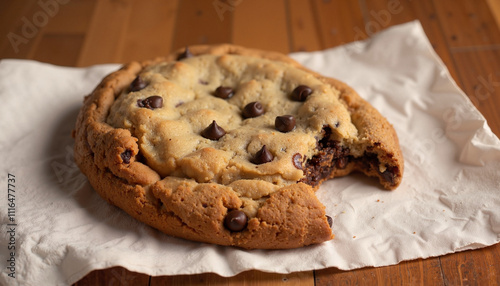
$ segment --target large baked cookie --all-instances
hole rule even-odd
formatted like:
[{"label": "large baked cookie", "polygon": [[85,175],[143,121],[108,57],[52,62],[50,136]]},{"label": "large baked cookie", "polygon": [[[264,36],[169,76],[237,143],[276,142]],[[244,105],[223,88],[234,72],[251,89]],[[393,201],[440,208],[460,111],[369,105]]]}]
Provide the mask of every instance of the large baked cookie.
[{"label": "large baked cookie", "polygon": [[317,199],[314,192],[324,180],[359,171],[376,178],[385,189],[395,189],[402,180],[403,160],[394,129],[384,117],[345,84],[309,71],[285,55],[228,45],[193,46],[167,57],[141,63],[133,62],[106,77],[86,99],[77,120],[75,131],[75,160],[92,185],[101,196],[136,218],[170,235],[198,241],[249,248],[275,249],[300,247],[332,239],[331,218],[325,215],[325,208]]}]

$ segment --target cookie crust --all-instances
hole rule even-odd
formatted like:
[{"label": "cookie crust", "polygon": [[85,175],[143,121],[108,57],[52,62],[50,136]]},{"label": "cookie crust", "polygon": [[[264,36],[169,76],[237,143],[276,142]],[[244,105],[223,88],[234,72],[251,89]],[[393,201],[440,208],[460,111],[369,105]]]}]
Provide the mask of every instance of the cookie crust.
[{"label": "cookie crust", "polygon": [[[75,139],[75,161],[97,192],[109,202],[124,210],[133,217],[170,235],[196,241],[247,248],[272,249],[294,248],[323,242],[332,239],[333,235],[325,215],[325,208],[316,198],[314,191],[324,180],[358,171],[377,178],[386,189],[394,189],[401,183],[403,169],[403,160],[395,130],[380,113],[358,96],[354,90],[340,81],[324,77],[305,68],[288,57],[278,53],[256,50],[226,44],[214,46],[189,46],[192,55],[239,55],[260,58],[285,63],[308,73],[340,92],[339,98],[351,115],[351,121],[357,130],[357,144],[350,146],[337,147],[335,142],[327,140],[329,130],[324,128],[325,141],[318,140],[318,147],[322,148],[321,159],[327,158],[304,172],[315,181],[305,179],[296,183],[273,187],[269,192],[253,200],[259,201],[258,208],[253,210],[243,231],[230,231],[224,225],[224,219],[229,211],[241,209],[247,205],[247,197],[233,191],[234,187],[212,182],[198,182],[193,179],[161,175],[147,164],[142,156],[137,138],[128,129],[112,127],[107,121],[113,103],[139,74],[146,68],[159,63],[176,61],[184,48],[167,57],[143,62],[132,62],[106,77],[86,99],[78,117],[73,135]],[[269,188],[258,183],[242,180],[235,183],[238,189],[250,193],[252,187]],[[364,154],[355,158],[348,154],[356,150]],[[305,167],[314,163],[303,161]],[[333,159],[338,167],[332,168]]]}]

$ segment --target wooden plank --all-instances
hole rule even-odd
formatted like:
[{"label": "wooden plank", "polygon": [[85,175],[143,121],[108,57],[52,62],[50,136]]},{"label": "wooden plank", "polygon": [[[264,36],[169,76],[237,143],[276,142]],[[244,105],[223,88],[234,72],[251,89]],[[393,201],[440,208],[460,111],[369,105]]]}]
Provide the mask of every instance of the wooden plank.
[{"label": "wooden plank", "polygon": [[494,17],[498,27],[500,28],[500,1],[496,0],[486,0],[486,1],[493,16]]},{"label": "wooden plank", "polygon": [[[37,26],[33,20],[35,15],[43,16],[42,14],[43,10],[38,6],[36,0],[16,1],[18,0],[8,0],[5,2],[0,0],[0,18],[4,24],[0,25],[0,52],[1,58],[27,58],[36,41],[45,25]],[[44,23],[36,19],[36,24],[42,24]]]},{"label": "wooden plank", "polygon": [[32,59],[57,65],[70,66],[75,66],[77,63],[81,47],[84,40],[84,35],[72,34],[48,34],[44,33],[33,54]]},{"label": "wooden plank", "polygon": [[462,47],[500,44],[500,34],[496,23],[485,0],[472,1],[466,0],[442,0],[433,2],[438,13],[440,22],[446,37],[449,47]]},{"label": "wooden plank", "polygon": [[434,6],[430,0],[424,1],[411,1],[411,6],[410,10],[414,11],[415,18],[420,20],[423,28],[432,46],[436,52],[448,69],[454,80],[458,81],[457,68],[446,41],[446,36],[443,32],[437,13]]},{"label": "wooden plank", "polygon": [[190,275],[168,276],[152,277],[150,286],[158,286],[162,285],[177,286],[183,286],[188,285],[193,286],[212,285],[239,286],[237,285],[256,286],[273,286],[277,285],[298,286],[314,286],[314,280],[313,271],[300,272],[296,272],[289,274],[282,274],[268,273],[257,271],[247,271],[232,277],[222,277],[213,273]]},{"label": "wooden plank", "polygon": [[312,2],[315,16],[316,16],[316,25],[319,30],[321,48],[324,49],[329,48],[351,42],[364,39],[368,36],[365,26],[362,12],[360,6],[359,1],[343,0],[331,0],[327,1],[321,0],[313,0]]},{"label": "wooden plank", "polygon": [[288,8],[291,44],[290,52],[303,51],[315,51],[321,49],[321,44],[319,39],[318,30],[316,26],[315,17],[312,4],[308,1],[298,0],[288,0],[287,4]]},{"label": "wooden plank", "polygon": [[315,273],[315,286],[325,286],[348,285],[376,285],[377,281],[376,272],[374,268],[365,268],[349,271],[344,271],[334,268],[326,268],[328,269],[316,270]]},{"label": "wooden plank", "polygon": [[500,47],[489,47],[489,48],[469,50],[470,49],[460,50],[455,49],[453,54],[461,80],[461,86],[474,104],[485,117],[494,133],[500,137],[500,114],[498,111],[500,107]]},{"label": "wooden plank", "polygon": [[86,66],[95,64],[112,63],[120,63],[120,58],[122,43],[131,12],[132,8],[132,0],[124,0],[118,1],[106,0],[98,1],[93,12],[91,21],[77,65],[80,66]]},{"label": "wooden plank", "polygon": [[0,25],[0,35],[2,35],[1,42],[5,40],[4,36],[5,36],[10,32],[16,27],[17,22],[21,20],[21,17],[25,15],[27,10],[36,2],[32,0],[31,3],[26,1],[24,2],[13,0],[5,0],[0,2],[0,16],[2,20],[2,25]]},{"label": "wooden plank", "polygon": [[241,45],[248,47],[281,52],[286,54],[291,51],[289,41],[286,10],[284,0],[277,0],[273,1],[261,0],[245,1],[241,0],[236,2],[237,4],[234,9],[232,38],[234,44]]},{"label": "wooden plank", "polygon": [[362,1],[362,7],[365,12],[365,20],[368,26],[383,29],[395,25],[401,24],[412,21],[416,19],[420,20],[422,26],[434,49],[444,63],[448,68],[453,78],[457,81],[456,67],[446,42],[446,38],[442,31],[442,29],[432,2],[428,0],[422,1],[402,1],[374,0],[366,1]]},{"label": "wooden plank", "polygon": [[174,30],[174,25],[176,18],[178,6],[178,1],[150,0],[146,1],[140,0],[133,0],[132,9],[132,15],[129,19],[123,41],[123,46],[119,60],[122,62],[127,62],[135,60],[145,60],[169,54],[172,50]]},{"label": "wooden plank", "polygon": [[20,29],[23,24],[22,19],[23,17],[30,18],[34,12],[37,8],[36,1],[34,0],[23,1],[9,0],[0,1],[0,19],[2,19],[2,23],[0,26],[0,34],[2,37],[0,38],[1,48],[5,44],[11,45],[9,44],[7,37],[10,32],[18,34],[22,36]]},{"label": "wooden plank", "polygon": [[349,271],[344,271],[333,268],[315,271],[315,278],[316,286],[355,285],[443,285],[443,279],[441,275],[439,258],[432,258],[424,260],[421,259],[412,261],[401,262],[397,265],[373,268],[374,267],[365,268]]},{"label": "wooden plank", "polygon": [[446,285],[500,285],[500,267],[497,265],[500,257],[500,245],[496,243],[496,245],[482,249],[472,251],[468,251],[458,254],[447,255],[440,258],[444,277]]},{"label": "wooden plank", "polygon": [[[82,1],[76,0],[62,5],[55,1],[38,2],[38,5],[47,16],[47,24],[39,32],[39,36],[33,40],[32,48],[27,56],[28,58],[57,65],[74,66],[77,64],[80,51],[85,37],[85,33],[88,28],[90,23],[89,19],[94,7],[94,1]],[[78,20],[78,24],[72,24],[76,22]],[[70,23],[65,25],[62,23]]]},{"label": "wooden plank", "polygon": [[56,6],[57,1],[44,1],[54,6],[49,6],[45,9],[50,9],[54,15],[47,25],[44,30],[47,33],[54,34],[58,33],[63,34],[85,34],[89,27],[92,14],[96,4],[96,0],[72,0],[65,4]]},{"label": "wooden plank", "polygon": [[125,285],[148,286],[149,284],[150,276],[143,274],[130,271],[122,267],[115,267],[113,268],[93,271],[77,282],[72,285],[75,286],[103,285]]},{"label": "wooden plank", "polygon": [[[402,262],[398,267],[401,274],[402,285],[443,285],[443,279],[441,270],[441,266],[439,258],[430,258],[425,260],[420,259],[412,261]],[[394,265],[389,267],[395,267]],[[386,275],[390,275],[387,272]]]},{"label": "wooden plank", "polygon": [[175,27],[176,31],[173,42],[173,48],[178,49],[189,45],[200,44],[205,44],[226,43],[231,41],[231,23],[232,13],[224,13],[222,19],[219,15],[213,3],[222,1],[220,0],[209,1],[203,0],[193,0],[191,1],[181,1],[179,5]]}]

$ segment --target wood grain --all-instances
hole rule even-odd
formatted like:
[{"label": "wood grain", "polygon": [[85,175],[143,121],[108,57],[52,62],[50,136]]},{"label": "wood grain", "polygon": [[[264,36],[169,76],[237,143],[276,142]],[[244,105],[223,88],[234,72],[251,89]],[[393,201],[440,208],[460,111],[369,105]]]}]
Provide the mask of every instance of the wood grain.
[{"label": "wood grain", "polygon": [[268,50],[272,50],[284,53],[289,53],[290,51],[288,26],[285,2],[284,0],[273,0],[275,1],[262,0],[244,1],[235,1],[239,5],[235,5],[233,22],[232,43],[248,47]]},{"label": "wood grain", "polygon": [[205,274],[189,275],[172,276],[152,277],[150,286],[170,285],[175,286],[179,286],[190,285],[194,286],[209,285],[221,285],[234,286],[238,285],[259,286],[272,286],[276,285],[299,286],[314,286],[313,271],[301,272],[296,272],[288,274],[282,274],[268,273],[257,271],[247,271],[232,277],[224,277],[214,274]]},{"label": "wood grain", "polygon": [[[137,60],[147,60],[158,56],[167,55],[172,52],[175,31],[174,27],[177,20],[179,1],[150,0],[146,1],[140,0],[134,0],[132,3],[132,15],[126,25],[126,32],[123,36],[121,52],[119,59],[120,62],[127,62]],[[157,13],[151,13],[151,11],[157,11]]]},{"label": "wood grain", "polygon": [[322,47],[320,42],[319,31],[317,24],[313,6],[311,2],[299,0],[288,0],[287,7],[288,8],[290,32],[290,52],[307,51],[313,51],[320,50]]},{"label": "wood grain", "polygon": [[466,251],[457,255],[447,255],[440,258],[444,282],[448,285],[497,285],[500,281],[500,272],[497,266],[499,261],[499,248],[497,244],[496,246],[481,249],[473,251]]},{"label": "wood grain", "polygon": [[225,13],[223,19],[220,18],[213,4],[214,1],[192,0],[194,1],[180,1],[177,13],[177,20],[175,24],[176,30],[174,37],[174,50],[188,45],[199,44],[211,44],[231,42],[231,33],[232,13]]},{"label": "wood grain", "polygon": [[319,39],[321,44],[321,48],[324,49],[367,38],[370,35],[366,31],[365,23],[361,9],[358,1],[335,0],[329,1],[313,0],[312,3],[316,21],[316,26],[319,33]]},{"label": "wood grain", "polygon": [[378,27],[386,27],[406,23],[415,20],[419,20],[434,49],[448,68],[453,78],[457,80],[458,76],[455,71],[456,67],[447,44],[444,33],[440,27],[439,16],[435,11],[433,3],[429,1],[409,1],[363,0],[362,7],[365,12],[365,22],[370,23],[377,23]]},{"label": "wood grain", "polygon": [[[178,48],[193,44],[231,43],[283,52],[320,50],[362,39],[391,26],[419,19],[435,50],[446,65],[455,80],[485,117],[494,133],[500,136],[500,0],[309,0],[191,0],[187,1],[175,0],[72,0],[48,10],[43,5],[58,3],[53,0],[1,0],[0,5],[0,58],[34,59],[59,65],[78,66],[146,59],[166,54]],[[207,273],[203,274],[153,277],[118,267],[93,271],[74,285],[320,285],[500,285],[500,243],[490,247],[431,258],[403,262],[392,266],[344,271],[333,268],[287,274],[280,274],[249,271],[227,278]],[[15,33],[19,42],[11,42]]]},{"label": "wood grain", "polygon": [[0,2],[0,18],[6,24],[0,25],[0,30],[2,33],[0,48],[0,58],[29,58],[29,54],[39,37],[43,27],[36,26],[33,22],[33,16],[42,9],[37,5],[35,0],[20,1],[12,0],[8,0]]},{"label": "wood grain", "polygon": [[84,35],[80,34],[74,34],[62,35],[57,33],[53,34],[49,33],[43,33],[37,43],[38,48],[33,50],[33,52],[30,57],[31,58],[39,61],[52,63],[56,65],[67,66],[76,66],[78,63],[79,54],[84,40]]},{"label": "wood grain", "polygon": [[486,1],[488,4],[490,11],[492,12],[493,16],[494,17],[498,27],[500,28],[500,1],[496,0],[486,0]]},{"label": "wood grain", "polygon": [[126,23],[130,20],[130,16],[132,9],[132,0],[122,0],[118,1],[97,1],[91,16],[91,22],[84,41],[77,66],[86,66],[105,63],[120,63],[120,55],[122,52],[122,43],[126,30]]},{"label": "wood grain", "polygon": [[440,15],[440,24],[445,34],[449,46],[453,47],[478,46],[500,44],[500,33],[498,33],[498,28],[489,7],[485,1],[466,1],[444,0],[438,1],[433,1],[436,9],[436,13]]},{"label": "wood grain", "polygon": [[143,274],[130,271],[122,267],[114,267],[104,270],[96,270],[91,272],[78,282],[73,284],[75,286],[102,285],[127,285],[142,286],[146,286],[150,285],[150,276]]},{"label": "wood grain", "polygon": [[88,29],[93,11],[96,4],[96,0],[72,0],[65,4],[55,7],[55,2],[46,1],[45,3],[50,3],[54,4],[52,10],[55,15],[49,21],[44,30],[45,33],[56,34],[61,34],[65,35],[70,34],[80,34],[85,35]]},{"label": "wood grain", "polygon": [[413,261],[402,262],[398,265],[374,268],[373,267],[365,268],[353,271],[342,271],[334,268],[330,268],[322,270],[316,270],[315,277],[316,286],[352,285],[443,285],[440,262],[438,258],[432,258],[424,260],[420,259]]}]

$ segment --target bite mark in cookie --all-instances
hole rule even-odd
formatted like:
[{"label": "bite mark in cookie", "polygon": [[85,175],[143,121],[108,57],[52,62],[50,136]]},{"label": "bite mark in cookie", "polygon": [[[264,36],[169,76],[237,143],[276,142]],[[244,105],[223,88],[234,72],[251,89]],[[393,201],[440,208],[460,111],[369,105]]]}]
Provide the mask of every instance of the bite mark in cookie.
[{"label": "bite mark in cookie", "polygon": [[345,169],[349,160],[349,149],[341,145],[339,141],[332,140],[331,137],[332,131],[330,127],[325,126],[320,139],[318,139],[317,149],[318,151],[313,157],[306,160],[305,165],[305,176],[301,181],[314,187],[320,184],[325,180],[335,177],[337,170]]}]

